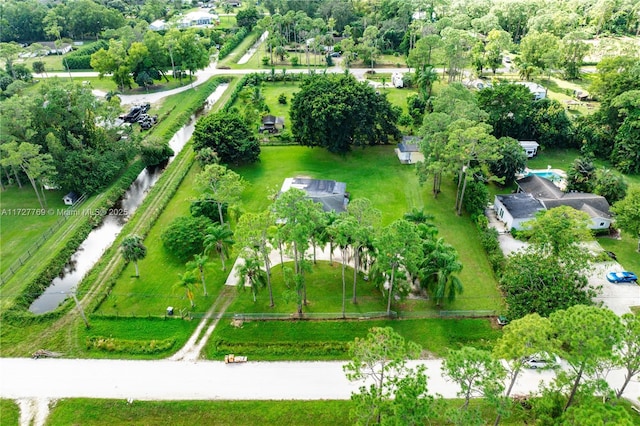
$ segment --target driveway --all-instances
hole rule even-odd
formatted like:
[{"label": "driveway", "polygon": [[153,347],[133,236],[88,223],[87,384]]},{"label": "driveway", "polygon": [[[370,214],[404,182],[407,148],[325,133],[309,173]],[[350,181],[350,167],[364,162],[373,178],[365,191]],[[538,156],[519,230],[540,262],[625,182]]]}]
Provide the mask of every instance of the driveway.
[{"label": "driveway", "polygon": [[[606,279],[606,273],[610,271],[624,271],[623,267],[619,263],[612,261],[596,263],[587,277],[590,285],[599,293],[594,300],[600,302],[618,315],[622,315],[631,312],[630,306],[640,306],[640,286],[635,284],[615,284],[609,283]],[[503,223],[498,220],[493,209],[486,209],[485,214],[489,220],[489,226],[495,228],[499,234],[498,238],[501,249],[506,256],[514,252],[522,249],[528,246],[528,243],[515,239],[508,231]],[[586,245],[591,252],[595,254],[604,251],[597,241],[587,242]]]}]

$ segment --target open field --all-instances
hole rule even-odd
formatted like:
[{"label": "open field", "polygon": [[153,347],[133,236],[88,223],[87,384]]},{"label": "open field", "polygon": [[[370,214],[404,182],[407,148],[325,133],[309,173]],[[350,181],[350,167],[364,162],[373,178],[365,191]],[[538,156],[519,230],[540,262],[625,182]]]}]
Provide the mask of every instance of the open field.
[{"label": "open field", "polygon": [[226,353],[237,353],[247,355],[256,360],[321,360],[348,359],[347,343],[358,337],[365,337],[371,327],[391,327],[406,339],[418,343],[424,350],[422,357],[445,356],[448,349],[458,349],[464,346],[473,346],[489,350],[493,343],[501,334],[501,329],[492,327],[492,322],[487,319],[447,319],[427,318],[429,319],[328,321],[256,321],[246,322],[239,328],[232,325],[230,320],[221,320],[205,348],[206,359],[218,360]]},{"label": "open field", "polygon": [[65,195],[62,190],[53,190],[45,191],[45,196],[47,200],[47,209],[43,211],[38,203],[35,192],[29,182],[25,181],[21,189],[16,185],[9,186],[3,191],[0,200],[0,272],[4,272],[20,257],[53,225],[63,216],[59,213],[67,208],[61,198]]}]

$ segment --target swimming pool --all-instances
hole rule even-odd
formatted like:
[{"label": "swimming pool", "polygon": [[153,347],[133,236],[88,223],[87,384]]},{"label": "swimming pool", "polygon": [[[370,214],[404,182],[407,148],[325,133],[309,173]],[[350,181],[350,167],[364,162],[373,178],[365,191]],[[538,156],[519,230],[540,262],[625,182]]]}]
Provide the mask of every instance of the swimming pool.
[{"label": "swimming pool", "polygon": [[556,181],[560,181],[564,179],[565,178],[561,175],[553,171],[545,170],[530,170],[526,176],[535,175],[555,182]]}]

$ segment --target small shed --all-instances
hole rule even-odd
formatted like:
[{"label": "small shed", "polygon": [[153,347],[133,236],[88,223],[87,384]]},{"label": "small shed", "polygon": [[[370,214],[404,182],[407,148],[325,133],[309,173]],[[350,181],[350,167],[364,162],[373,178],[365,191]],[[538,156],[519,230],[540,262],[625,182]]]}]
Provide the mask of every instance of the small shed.
[{"label": "small shed", "polygon": [[421,138],[414,136],[403,136],[402,141],[398,145],[395,151],[398,158],[402,164],[414,164],[421,161],[424,161],[424,155],[420,152],[419,143]]},{"label": "small shed", "polygon": [[71,191],[63,197],[63,201],[65,205],[72,205],[80,198],[79,195],[72,191]]},{"label": "small shed", "polygon": [[531,158],[537,155],[537,149],[539,148],[539,144],[535,141],[519,141],[519,143],[525,151],[527,155],[528,158]]}]

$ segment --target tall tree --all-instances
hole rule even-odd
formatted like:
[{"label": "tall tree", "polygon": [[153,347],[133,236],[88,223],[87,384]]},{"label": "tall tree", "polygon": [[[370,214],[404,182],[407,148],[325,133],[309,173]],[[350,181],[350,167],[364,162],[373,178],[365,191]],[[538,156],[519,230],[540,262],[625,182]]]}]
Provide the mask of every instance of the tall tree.
[{"label": "tall tree", "polygon": [[124,238],[121,244],[122,253],[123,257],[127,262],[132,261],[134,264],[136,273],[136,277],[139,277],[138,260],[142,260],[146,257],[147,251],[143,241],[142,237],[132,234]]},{"label": "tall tree", "polygon": [[240,278],[239,286],[241,290],[244,290],[246,284],[248,282],[251,288],[254,303],[256,302],[259,289],[266,286],[267,274],[261,267],[260,262],[254,251],[245,250],[244,252],[242,264],[238,267],[238,274]]},{"label": "tall tree", "polygon": [[386,289],[388,293],[387,310],[387,315],[391,317],[391,302],[396,293],[401,293],[396,282],[398,269],[402,267],[407,270],[415,272],[420,239],[415,226],[405,220],[397,220],[381,230],[374,243],[376,250],[376,266],[379,272],[379,280]]},{"label": "tall tree", "polygon": [[15,142],[11,142],[0,145],[0,147],[3,157],[0,161],[1,167],[12,167],[20,169],[28,178],[35,192],[41,208],[44,209],[47,207],[46,198],[43,187],[43,182],[46,181],[50,182],[55,175],[55,169],[53,165],[53,160],[50,154],[40,153],[41,147],[37,145],[26,142],[19,143]]},{"label": "tall tree", "polygon": [[397,108],[392,106],[383,94],[377,94],[373,88],[365,82],[359,82],[351,75],[313,75],[306,78],[300,86],[300,90],[293,98],[291,109],[291,119],[294,138],[302,145],[326,147],[329,151],[339,153],[348,152],[352,146],[363,146],[389,143],[392,139],[399,138],[400,133],[395,124],[400,114]]},{"label": "tall tree", "polygon": [[621,316],[622,324],[624,328],[617,350],[617,356],[615,360],[616,364],[626,370],[625,379],[621,387],[616,392],[617,399],[621,397],[632,378],[640,373],[640,317],[631,313],[627,313]]},{"label": "tall tree", "polygon": [[348,214],[353,217],[356,221],[351,229],[350,242],[353,252],[354,263],[353,280],[353,292],[352,303],[357,304],[357,275],[363,263],[363,258],[364,252],[369,245],[370,247],[376,231],[380,227],[382,214],[381,211],[375,208],[370,200],[366,198],[358,198],[351,201],[347,207]]},{"label": "tall tree", "polygon": [[617,202],[613,205],[611,210],[615,215],[615,225],[628,232],[630,235],[638,238],[638,245],[637,249],[640,253],[640,207],[640,188],[636,187],[632,187],[629,191],[624,199]]},{"label": "tall tree", "polygon": [[589,216],[584,212],[580,211],[568,206],[561,206],[540,212],[536,219],[528,223],[531,227],[527,232],[531,239],[531,241],[556,256],[566,253],[578,243],[584,241],[588,241],[593,238],[589,227],[591,223]]},{"label": "tall tree", "polygon": [[350,258],[351,236],[358,225],[354,217],[343,214],[341,214],[333,224],[329,227],[329,233],[333,236],[333,240],[340,249],[341,253],[342,295],[342,317],[345,318],[346,308],[346,285],[345,270]]},{"label": "tall tree", "polygon": [[220,164],[211,164],[206,166],[196,177],[196,183],[208,197],[214,200],[218,207],[219,218],[221,226],[225,224],[223,216],[223,206],[231,206],[238,202],[241,193],[245,186],[245,182],[240,175]]},{"label": "tall tree", "polygon": [[456,295],[463,292],[463,286],[461,281],[457,274],[461,271],[463,266],[459,259],[458,252],[452,245],[446,244],[442,238],[434,238],[429,237],[423,238],[422,245],[422,257],[419,264],[419,274],[421,285],[427,289],[431,297],[439,308],[445,298],[450,302],[455,300]]},{"label": "tall tree", "polygon": [[186,267],[191,270],[198,269],[201,281],[203,288],[204,296],[208,296],[205,277],[205,273],[204,269],[208,262],[209,257],[203,253],[201,254],[196,254],[192,261],[187,262]]},{"label": "tall tree", "polygon": [[253,132],[253,131],[240,115],[234,112],[220,112],[209,114],[199,120],[196,124],[193,136],[193,141],[194,149],[198,151],[206,147],[212,148],[218,155],[222,163],[229,164],[233,164],[252,163],[258,160],[260,153],[260,149],[259,142]]},{"label": "tall tree", "polygon": [[590,375],[594,375],[603,360],[614,360],[614,350],[621,338],[623,330],[620,320],[612,311],[594,306],[575,305],[565,310],[558,311],[550,315],[549,319],[554,329],[554,333],[559,343],[558,355],[567,362],[569,369],[566,373],[559,373],[556,379],[557,382],[570,384],[570,389],[563,412],[567,410],[572,404],[580,383]]},{"label": "tall tree", "polygon": [[473,176],[484,168],[488,168],[488,164],[498,158],[496,139],[490,134],[491,130],[491,126],[485,123],[474,123],[468,120],[462,119],[451,124],[448,129],[449,131],[448,141],[446,149],[448,158],[452,167],[457,168],[456,172],[458,176],[458,183],[455,208],[458,215],[462,215],[462,210],[467,182],[475,177]]},{"label": "tall tree", "polygon": [[310,238],[313,231],[322,219],[322,209],[321,204],[309,199],[304,191],[296,188],[292,188],[278,196],[273,206],[274,214],[278,221],[282,223],[279,231],[284,242],[290,245],[293,250],[295,279],[298,290],[298,314],[302,315],[302,305],[307,303],[305,277],[306,265],[305,254],[310,245]]},{"label": "tall tree", "polygon": [[269,257],[272,247],[269,241],[269,229],[273,224],[273,219],[269,211],[265,211],[257,214],[253,213],[245,213],[239,219],[235,229],[235,237],[238,245],[243,248],[251,250],[262,257],[262,261],[266,271],[266,278],[270,301],[270,307],[274,306],[273,294],[271,284],[271,266]]},{"label": "tall tree", "polygon": [[208,254],[212,249],[219,255],[221,262],[223,271],[226,270],[225,260],[229,257],[230,250],[234,243],[233,236],[233,232],[228,225],[218,224],[208,226],[206,234],[204,237],[204,245],[205,249],[203,253]]},{"label": "tall tree", "polygon": [[343,368],[347,378],[351,381],[358,381],[362,380],[373,382],[369,387],[361,386],[359,394],[353,392],[352,399],[356,403],[355,410],[357,424],[379,424],[384,420],[392,420],[383,418],[385,414],[384,403],[394,397],[389,389],[389,382],[397,378],[407,375],[406,361],[419,355],[421,349],[416,343],[406,341],[390,327],[383,328],[375,327],[370,329],[366,338],[356,338],[354,342],[349,344],[350,361]]},{"label": "tall tree", "polygon": [[[537,314],[531,314],[512,321],[503,328],[503,333],[494,346],[493,353],[496,359],[502,359],[506,360],[509,383],[504,396],[509,397],[519,375],[523,368],[528,357],[542,353],[553,353],[552,338],[553,328],[548,318],[541,317]],[[493,426],[498,425],[502,416],[499,413]]]},{"label": "tall tree", "polygon": [[567,190],[572,191],[585,192],[589,193],[593,191],[595,184],[595,175],[596,169],[591,159],[589,158],[580,157],[575,159],[567,172]]},{"label": "tall tree", "polygon": [[490,352],[466,346],[459,350],[451,350],[443,362],[442,371],[444,376],[452,380],[460,386],[461,390],[457,395],[464,398],[464,403],[462,409],[467,410],[471,397],[476,397],[480,396],[494,403],[498,400],[504,389],[503,381],[506,374],[504,368],[499,360],[493,358]]}]

